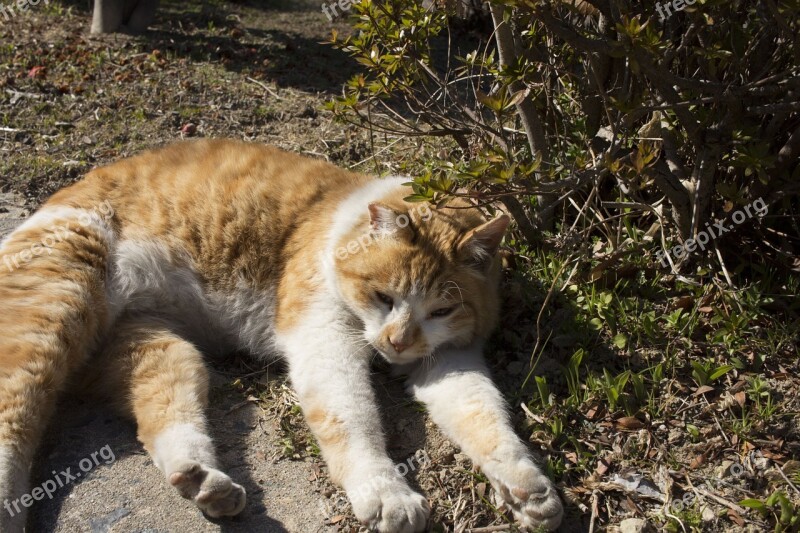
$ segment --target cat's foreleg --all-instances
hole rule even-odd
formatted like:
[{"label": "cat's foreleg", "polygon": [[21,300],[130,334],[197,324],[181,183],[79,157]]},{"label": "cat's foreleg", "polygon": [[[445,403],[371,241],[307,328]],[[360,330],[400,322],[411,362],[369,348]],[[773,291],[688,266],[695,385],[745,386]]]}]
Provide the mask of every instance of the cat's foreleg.
[{"label": "cat's foreleg", "polygon": [[515,433],[510,423],[504,400],[491,380],[482,357],[480,344],[466,349],[439,350],[434,360],[424,362],[410,375],[409,384],[414,395],[427,406],[433,420],[482,470],[521,524],[529,528],[542,527],[552,531],[560,524],[563,512],[561,501],[552,483],[534,462],[527,447]]},{"label": "cat's foreleg", "polygon": [[279,342],[288,357],[291,380],[300,400],[306,420],[319,444],[333,481],[343,486],[352,504],[356,517],[371,528],[384,533],[407,533],[424,531],[429,513],[429,507],[425,498],[411,489],[395,468],[387,454],[377,405],[371,385],[369,363],[372,352],[365,342],[355,342],[344,333],[336,335],[336,324],[321,325],[317,328],[307,325],[279,338]]}]

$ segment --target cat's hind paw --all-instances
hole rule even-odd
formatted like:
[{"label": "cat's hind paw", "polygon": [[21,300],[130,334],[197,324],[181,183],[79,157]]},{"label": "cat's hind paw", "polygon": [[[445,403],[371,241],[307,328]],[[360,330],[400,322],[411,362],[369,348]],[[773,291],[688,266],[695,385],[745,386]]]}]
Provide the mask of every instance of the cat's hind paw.
[{"label": "cat's hind paw", "polygon": [[212,518],[237,515],[243,510],[246,502],[246,492],[243,487],[233,482],[230,477],[218,470],[203,465],[194,461],[187,461],[176,468],[168,477],[170,484],[174,486],[183,497],[191,500],[205,513]]},{"label": "cat's hind paw", "polygon": [[498,496],[512,511],[517,522],[529,530],[543,528],[548,531],[553,531],[560,526],[563,516],[563,506],[556,489],[551,482],[531,460],[524,460],[514,465],[510,465],[499,470],[505,470],[504,475],[499,476],[497,471],[490,478]]},{"label": "cat's hind paw", "polygon": [[393,479],[381,478],[379,482],[368,484],[351,496],[355,516],[371,530],[383,533],[417,533],[425,530],[430,512],[429,502],[420,494],[414,491],[401,479]]}]

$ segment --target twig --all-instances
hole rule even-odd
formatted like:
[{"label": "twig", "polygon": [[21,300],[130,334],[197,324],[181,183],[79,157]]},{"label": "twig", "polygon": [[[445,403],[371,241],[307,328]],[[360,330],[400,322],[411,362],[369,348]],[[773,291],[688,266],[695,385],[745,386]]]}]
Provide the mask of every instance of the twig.
[{"label": "twig", "polygon": [[728,284],[732,288],[734,288],[734,285],[730,277],[729,273],[727,269],[716,242],[715,241],[714,246],[716,254],[721,266],[721,268]]},{"label": "twig", "polygon": [[672,514],[667,511],[664,511],[664,515],[676,521],[681,527],[684,533],[686,533],[686,529],[682,521],[676,516]]},{"label": "twig", "polygon": [[694,490],[713,500],[741,514],[745,514],[746,510],[738,505],[731,502],[713,493],[702,487],[699,487]]},{"label": "twig", "polygon": [[400,141],[404,139],[404,137],[399,137],[373,154],[366,158],[351,165],[351,169],[371,160],[384,152],[389,149],[393,146]]},{"label": "twig", "polygon": [[783,478],[788,484],[791,488],[795,490],[799,495],[800,493],[800,489],[797,488],[788,478],[783,471],[783,467],[778,467],[778,471]]},{"label": "twig", "polygon": [[570,261],[565,261],[555,275],[552,283],[538,314],[536,324],[536,342],[531,354],[531,365],[539,347],[541,339],[541,321],[544,311],[553,295],[556,283],[559,281],[559,277]]},{"label": "twig", "polygon": [[506,531],[510,529],[512,525],[506,524],[504,525],[489,526],[485,527],[473,528],[466,530],[467,533],[487,533],[501,531]]},{"label": "twig", "polygon": [[251,396],[245,400],[236,404],[227,410],[225,414],[228,415],[237,410],[251,403],[257,402],[259,400],[256,398]]},{"label": "twig", "polygon": [[594,533],[595,523],[598,513],[598,495],[597,490],[593,490],[591,498],[591,516],[590,520],[589,533]]},{"label": "twig", "polygon": [[246,77],[246,80],[256,84],[258,85],[279,101],[283,101],[283,98],[281,97],[267,86],[267,85],[259,81],[249,77]]}]

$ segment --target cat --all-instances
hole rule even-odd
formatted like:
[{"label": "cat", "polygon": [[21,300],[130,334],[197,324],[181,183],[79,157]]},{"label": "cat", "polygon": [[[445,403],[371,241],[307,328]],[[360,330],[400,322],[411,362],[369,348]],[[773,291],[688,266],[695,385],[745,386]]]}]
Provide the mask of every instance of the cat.
[{"label": "cat", "polygon": [[268,146],[229,140],[199,140],[174,144],[91,171],[83,180],[61,190],[3,241],[0,252],[0,503],[22,512],[0,511],[0,531],[17,533],[24,528],[29,469],[39,439],[60,391],[69,386],[103,395],[137,422],[137,436],[169,483],[210,517],[237,515],[245,506],[246,490],[219,469],[204,413],[208,398],[208,375],[202,356],[242,349],[258,358],[283,357],[306,420],[318,442],[331,479],[348,492],[356,519],[383,533],[424,531],[431,510],[425,497],[411,489],[388,456],[369,374],[374,351],[407,375],[409,391],[426,406],[432,420],[480,467],[523,527],[555,529],[562,519],[562,505],[555,487],[532,460],[527,447],[513,430],[501,395],[492,382],[482,358],[482,344],[498,322],[498,250],[510,219],[503,214],[488,221],[464,200],[439,208],[403,201],[412,192],[405,177],[377,179]]}]

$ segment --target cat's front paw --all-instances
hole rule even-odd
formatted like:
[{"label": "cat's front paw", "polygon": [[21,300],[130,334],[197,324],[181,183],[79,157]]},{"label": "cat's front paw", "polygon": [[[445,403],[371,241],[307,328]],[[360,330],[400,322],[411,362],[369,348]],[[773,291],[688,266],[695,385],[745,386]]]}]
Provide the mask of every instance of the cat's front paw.
[{"label": "cat's front paw", "polygon": [[552,483],[530,459],[526,458],[515,462],[494,463],[485,471],[498,495],[511,510],[519,524],[530,530],[541,528],[552,531],[559,527],[563,517],[563,506],[556,489]]},{"label": "cat's front paw", "polygon": [[348,492],[356,517],[371,529],[384,533],[417,533],[425,530],[426,525],[430,511],[429,503],[424,497],[411,489],[402,478],[390,475],[372,477]]},{"label": "cat's front paw", "polygon": [[230,477],[218,470],[203,465],[194,461],[187,461],[176,468],[168,477],[169,482],[173,485],[184,498],[190,499],[205,513],[213,518],[236,515],[242,511],[246,502],[246,492],[243,487],[233,482]]}]

